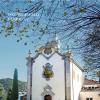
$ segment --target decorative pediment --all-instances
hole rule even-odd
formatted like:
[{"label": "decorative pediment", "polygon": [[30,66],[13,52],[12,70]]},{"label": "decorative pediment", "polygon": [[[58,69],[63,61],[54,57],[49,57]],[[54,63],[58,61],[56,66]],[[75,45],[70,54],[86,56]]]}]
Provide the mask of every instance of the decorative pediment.
[{"label": "decorative pediment", "polygon": [[48,95],[54,96],[55,95],[52,91],[52,88],[48,85],[44,87],[44,90],[41,95],[43,96]]},{"label": "decorative pediment", "polygon": [[56,41],[50,41],[52,42],[47,42],[45,45],[45,46],[40,47],[38,51],[37,49],[37,52],[42,53],[45,55],[49,55],[53,53],[54,51],[58,50],[58,46],[56,45],[58,45]]},{"label": "decorative pediment", "polygon": [[60,56],[64,55],[59,52],[58,43],[57,41],[50,41],[52,42],[48,42],[43,46],[41,47],[37,50],[36,51],[37,54],[36,55],[34,58],[35,59],[40,55],[41,55],[47,59],[48,60],[56,53],[60,55]]}]

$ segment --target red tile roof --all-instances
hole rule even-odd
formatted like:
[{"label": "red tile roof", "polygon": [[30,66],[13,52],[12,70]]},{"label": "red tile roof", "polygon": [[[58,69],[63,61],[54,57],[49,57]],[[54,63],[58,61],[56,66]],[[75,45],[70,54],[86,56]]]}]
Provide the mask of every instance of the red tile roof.
[{"label": "red tile roof", "polygon": [[[81,91],[87,92],[86,91],[100,91],[100,83],[98,81],[95,81],[95,80],[89,80],[89,79],[86,79],[84,80],[84,83],[82,88]],[[96,87],[94,86],[93,85],[97,85]],[[88,85],[86,86],[86,85]],[[91,85],[92,85],[92,86]]]},{"label": "red tile roof", "polygon": [[96,84],[100,85],[100,83],[99,82],[94,80],[90,80],[85,78],[83,86],[84,85],[96,85]]}]

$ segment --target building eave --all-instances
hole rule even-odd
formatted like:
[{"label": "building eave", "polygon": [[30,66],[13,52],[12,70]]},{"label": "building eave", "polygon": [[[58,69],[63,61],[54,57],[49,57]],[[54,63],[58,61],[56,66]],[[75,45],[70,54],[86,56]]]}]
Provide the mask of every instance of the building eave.
[{"label": "building eave", "polygon": [[84,72],[84,68],[83,70],[82,67],[72,58],[70,58],[73,63],[83,72]]}]

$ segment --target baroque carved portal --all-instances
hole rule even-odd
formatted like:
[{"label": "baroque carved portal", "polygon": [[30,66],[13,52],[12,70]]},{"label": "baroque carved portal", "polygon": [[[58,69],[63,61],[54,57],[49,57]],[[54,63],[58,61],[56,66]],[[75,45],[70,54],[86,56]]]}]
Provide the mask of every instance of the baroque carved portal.
[{"label": "baroque carved portal", "polygon": [[41,95],[44,97],[44,100],[52,100],[52,98],[55,94],[52,92],[52,88],[48,85],[44,87],[44,90]]}]

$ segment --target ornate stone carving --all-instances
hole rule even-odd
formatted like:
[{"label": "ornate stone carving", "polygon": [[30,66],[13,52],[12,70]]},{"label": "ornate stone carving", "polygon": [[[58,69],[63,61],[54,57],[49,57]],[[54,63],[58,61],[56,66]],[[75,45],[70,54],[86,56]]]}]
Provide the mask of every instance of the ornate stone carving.
[{"label": "ornate stone carving", "polygon": [[47,47],[46,49],[45,47],[44,54],[50,55],[52,52],[52,51],[51,47]]},{"label": "ornate stone carving", "polygon": [[43,65],[44,70],[43,73],[43,77],[47,79],[45,80],[48,80],[54,76],[54,74],[52,70],[52,65],[50,63],[46,63],[44,67]]},{"label": "ornate stone carving", "polygon": [[48,95],[54,96],[55,95],[52,91],[52,88],[48,85],[44,87],[44,90],[41,95],[43,96]]}]

